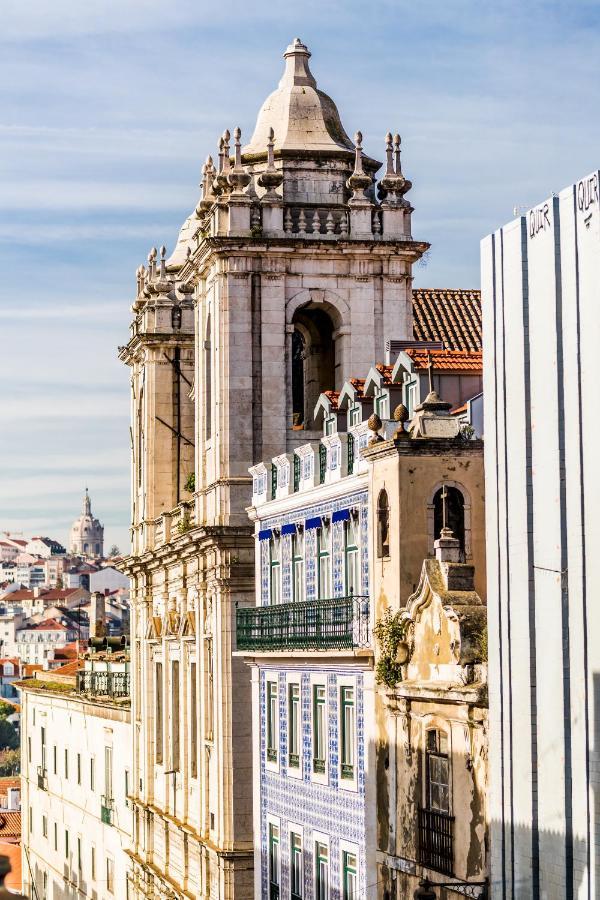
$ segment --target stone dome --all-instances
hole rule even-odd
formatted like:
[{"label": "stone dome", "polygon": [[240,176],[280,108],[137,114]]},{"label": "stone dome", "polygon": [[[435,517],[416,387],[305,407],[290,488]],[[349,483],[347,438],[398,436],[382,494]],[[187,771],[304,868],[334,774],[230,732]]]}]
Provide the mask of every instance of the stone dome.
[{"label": "stone dome", "polygon": [[297,37],[284,53],[286,66],[278,87],[265,101],[259,113],[251,140],[243,149],[242,153],[245,158],[265,154],[271,127],[275,130],[275,151],[314,153],[349,151],[353,152],[354,146],[343,127],[336,105],[328,95],[318,89],[315,78],[310,71],[308,61],[311,55],[307,47]]},{"label": "stone dome", "polygon": [[83,503],[82,514],[74,522],[71,529],[70,551],[76,555],[91,557],[103,557],[103,541],[104,529],[99,520],[93,517],[90,498],[86,487]]}]

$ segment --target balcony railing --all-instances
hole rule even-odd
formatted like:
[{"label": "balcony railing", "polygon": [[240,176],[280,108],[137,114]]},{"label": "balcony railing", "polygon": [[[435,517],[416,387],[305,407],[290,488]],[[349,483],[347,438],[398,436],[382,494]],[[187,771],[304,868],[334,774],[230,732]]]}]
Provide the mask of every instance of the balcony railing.
[{"label": "balcony railing", "polygon": [[350,596],[339,598],[247,608],[237,610],[237,649],[257,651],[285,650],[355,649],[369,646],[369,598],[362,596]]},{"label": "balcony railing", "polygon": [[77,674],[77,689],[81,693],[99,697],[106,696],[114,699],[130,697],[130,673],[120,671],[116,672],[108,671],[82,671]]},{"label": "balcony railing", "polygon": [[424,809],[420,808],[419,813],[419,827],[418,862],[424,866],[447,875],[453,875],[453,833],[454,817],[439,811]]},{"label": "balcony railing", "polygon": [[47,791],[48,787],[47,770],[42,766],[38,766],[37,771],[37,779],[38,789]]},{"label": "balcony railing", "polygon": [[101,822],[108,825],[113,825],[113,810],[114,804],[113,799],[102,795],[101,798]]}]

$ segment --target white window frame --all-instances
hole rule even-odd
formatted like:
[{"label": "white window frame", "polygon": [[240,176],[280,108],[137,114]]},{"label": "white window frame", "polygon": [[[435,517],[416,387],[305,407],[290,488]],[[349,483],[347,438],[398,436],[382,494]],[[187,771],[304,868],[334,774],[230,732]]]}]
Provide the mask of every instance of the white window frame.
[{"label": "white window frame", "polygon": [[[346,596],[361,596],[362,590],[361,553],[361,536],[360,519],[359,514],[355,514],[351,511],[350,518],[343,522],[343,537],[344,567],[343,571],[344,581],[344,592]],[[356,583],[351,593],[349,582],[349,564],[351,555],[354,559],[355,573]],[[349,543],[349,536],[352,530],[354,533],[355,543]]]},{"label": "white window frame", "polygon": [[[265,676],[265,762],[266,768],[272,771],[279,772],[280,756],[279,738],[280,734],[279,709],[279,680],[278,673],[270,673]],[[271,698],[270,691],[270,685],[275,685],[275,704],[274,708],[275,716],[272,726],[273,727],[276,759],[269,759],[269,729],[271,721],[270,712],[270,702]]]},{"label": "white window frame", "polygon": [[302,900],[306,900],[305,889],[305,874],[304,869],[306,846],[305,848],[304,828],[293,822],[288,822],[288,842],[289,852],[288,856],[289,876],[289,881],[290,899],[292,896],[292,874],[293,870],[292,865],[293,860],[292,849],[292,835],[297,835],[300,839],[300,870],[301,892],[298,896],[302,897]]},{"label": "white window frame", "polygon": [[[329,836],[314,830],[312,837],[313,845],[313,872],[314,894],[315,900],[328,900],[331,896],[331,849]],[[318,865],[317,846],[319,844],[327,848],[327,889],[325,894],[319,897],[317,893],[318,875]]]},{"label": "white window frame", "polygon": [[[357,726],[358,716],[358,696],[356,678],[349,676],[341,676],[337,678],[338,720],[338,784],[340,789],[353,792],[357,792],[358,788],[358,730]],[[353,757],[354,761],[352,778],[342,778],[342,692],[344,688],[352,688],[354,697],[354,725],[353,748]]]},{"label": "white window frame", "polygon": [[[286,703],[287,731],[288,741],[286,766],[287,764],[287,775],[291,778],[302,779],[303,775],[303,730],[302,707],[302,684],[300,678],[296,675],[288,675],[286,677]],[[290,691],[292,686],[297,687],[299,692],[298,703],[298,753],[299,763],[298,767],[290,767],[289,761],[290,751],[291,720],[290,717]]]},{"label": "white window frame", "polygon": [[[358,845],[342,840],[341,839],[339,849],[340,893],[339,891],[340,900],[359,900],[360,894],[360,862],[359,849]],[[351,854],[355,856],[356,860],[356,892],[354,897],[349,897],[345,892],[346,885],[344,880],[345,872],[345,854]]]},{"label": "white window frame", "polygon": [[[310,747],[310,766],[311,780],[316,783],[321,784],[328,784],[329,780],[329,755],[328,751],[329,719],[328,685],[327,678],[320,675],[311,675],[310,682],[310,732],[311,736]],[[316,687],[323,687],[325,691],[324,706],[324,732],[323,736],[324,746],[324,762],[325,764],[323,772],[315,772],[314,768],[315,730]]]},{"label": "white window frame", "polygon": [[278,828],[278,846],[279,850],[278,857],[278,863],[279,871],[278,873],[280,898],[282,895],[281,891],[282,883],[282,840],[281,821],[279,817],[267,814],[267,896],[270,892],[271,874],[271,861],[270,857],[271,851],[271,828]]}]

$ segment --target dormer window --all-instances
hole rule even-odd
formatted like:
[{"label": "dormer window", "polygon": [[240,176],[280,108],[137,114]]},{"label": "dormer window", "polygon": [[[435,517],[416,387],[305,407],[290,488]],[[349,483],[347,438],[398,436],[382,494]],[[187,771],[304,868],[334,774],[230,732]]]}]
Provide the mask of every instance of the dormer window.
[{"label": "dormer window", "polygon": [[387,390],[381,389],[377,389],[374,400],[374,405],[375,413],[383,420],[390,419],[389,410],[389,394]]},{"label": "dormer window", "polygon": [[361,405],[357,403],[349,407],[348,414],[348,423],[349,427],[357,426],[361,421]]},{"label": "dormer window", "polygon": [[326,437],[333,434],[336,432],[336,417],[332,415],[326,418],[325,421],[324,433]]}]

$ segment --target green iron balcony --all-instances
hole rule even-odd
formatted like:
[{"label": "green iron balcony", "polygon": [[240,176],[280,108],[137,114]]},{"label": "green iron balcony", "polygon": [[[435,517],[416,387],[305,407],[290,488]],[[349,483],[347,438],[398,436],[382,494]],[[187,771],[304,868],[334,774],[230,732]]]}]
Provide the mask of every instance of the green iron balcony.
[{"label": "green iron balcony", "polygon": [[108,825],[113,825],[113,815],[114,803],[112,798],[102,795],[101,800],[101,822]]},{"label": "green iron balcony", "polygon": [[366,648],[370,645],[369,622],[369,602],[367,596],[350,596],[338,598],[246,608],[237,610],[237,649],[243,651],[350,649]]}]

